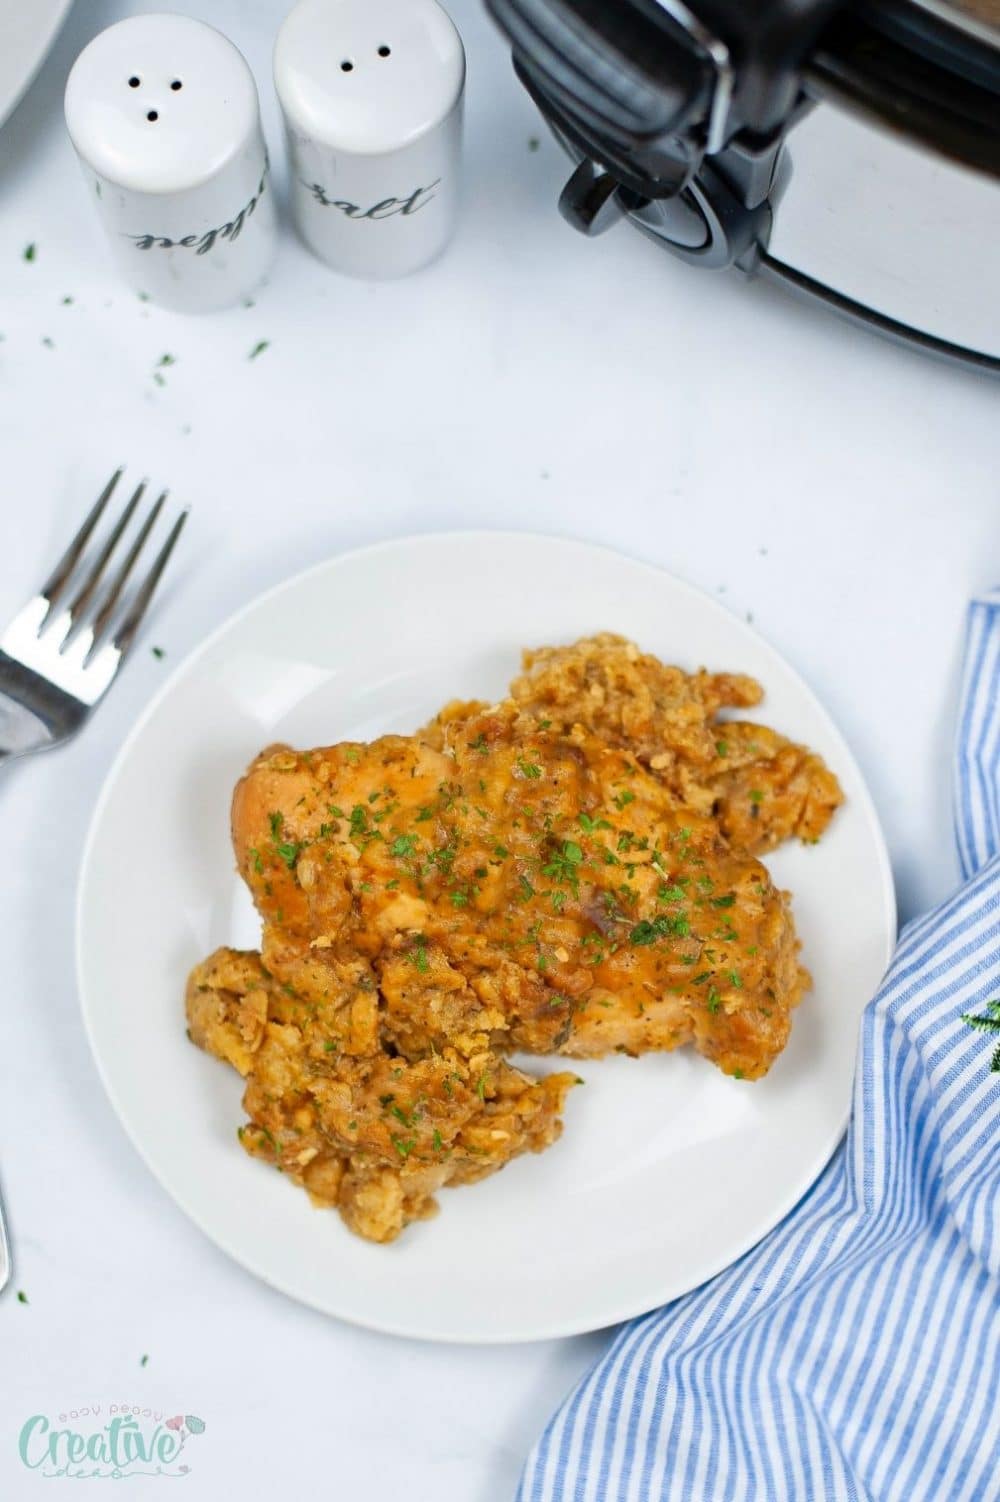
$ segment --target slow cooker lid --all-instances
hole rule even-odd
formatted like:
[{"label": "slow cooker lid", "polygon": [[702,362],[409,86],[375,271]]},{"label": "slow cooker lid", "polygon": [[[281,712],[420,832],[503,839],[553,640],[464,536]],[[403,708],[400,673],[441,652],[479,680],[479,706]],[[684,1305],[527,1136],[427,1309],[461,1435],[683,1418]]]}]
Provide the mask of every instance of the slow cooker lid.
[{"label": "slow cooker lid", "polygon": [[738,140],[754,145],[774,141],[799,118],[805,98],[830,98],[970,166],[1000,177],[1000,0],[616,0],[485,0],[511,41],[518,73],[553,124],[576,149],[636,192],[655,199],[680,194],[704,161]]},{"label": "slow cooker lid", "polygon": [[986,41],[1000,45],[1000,0],[910,0],[911,4],[947,24],[954,25]]}]

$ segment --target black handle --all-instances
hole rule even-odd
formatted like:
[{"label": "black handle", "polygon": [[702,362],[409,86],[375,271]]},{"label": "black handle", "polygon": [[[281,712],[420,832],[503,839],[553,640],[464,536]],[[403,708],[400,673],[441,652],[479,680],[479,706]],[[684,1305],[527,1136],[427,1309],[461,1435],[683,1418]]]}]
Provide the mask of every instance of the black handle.
[{"label": "black handle", "polygon": [[600,0],[487,0],[488,8],[511,41],[516,60],[528,67],[540,88],[560,102],[563,108],[590,128],[619,141],[649,140],[681,130],[704,117],[711,99],[714,80],[711,64],[661,9],[654,5],[651,10]]}]

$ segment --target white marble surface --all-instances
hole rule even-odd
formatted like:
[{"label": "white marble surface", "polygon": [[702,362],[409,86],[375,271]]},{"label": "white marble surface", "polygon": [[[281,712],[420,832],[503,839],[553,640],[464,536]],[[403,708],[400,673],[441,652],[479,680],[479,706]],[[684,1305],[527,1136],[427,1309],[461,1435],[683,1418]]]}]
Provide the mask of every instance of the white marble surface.
[{"label": "white marble surface", "polygon": [[[0,428],[3,471],[0,613],[8,613],[38,579],[89,498],[119,460],[147,471],[194,507],[185,549],[140,650],[98,718],[73,748],[4,771],[4,875],[0,925],[7,994],[0,1016],[0,1162],[15,1235],[16,1281],[30,1302],[0,1301],[0,1494],[18,1502],[44,1485],[17,1460],[16,1434],[26,1415],[114,1401],[201,1414],[208,1423],[185,1492],[260,1498],[306,1486],[325,1495],[491,1502],[511,1495],[522,1456],[553,1406],[607,1337],[520,1348],[425,1348],[333,1324],[258,1285],[204,1241],[149,1178],[106,1104],[82,1034],[73,973],[73,890],[87,819],[111,756],[170,666],[249,596],[313,560],[382,536],[460,526],[525,528],[595,539],[663,564],[748,613],[814,684],[854,744],[884,818],[905,918],[946,892],[956,879],[949,824],[948,764],[965,598],[999,575],[997,386],[930,363],[736,279],[694,275],[624,228],[591,245],[564,229],[553,207],[566,168],[513,81],[502,46],[472,0],[453,0],[470,52],[466,210],[459,239],[445,260],[413,280],[375,286],[336,279],[286,237],[271,282],[251,308],[196,322],[152,310],[115,284],[60,121],[61,86],[76,51],[104,24],[141,7],[118,0],[81,0],[40,79],[0,137]],[[258,72],[272,148],[281,160],[267,54],[283,5],[263,0],[202,0],[198,11],[235,39]],[[176,357],[159,387],[152,373],[165,352]],[[168,1483],[143,1482],[142,1502]]]}]

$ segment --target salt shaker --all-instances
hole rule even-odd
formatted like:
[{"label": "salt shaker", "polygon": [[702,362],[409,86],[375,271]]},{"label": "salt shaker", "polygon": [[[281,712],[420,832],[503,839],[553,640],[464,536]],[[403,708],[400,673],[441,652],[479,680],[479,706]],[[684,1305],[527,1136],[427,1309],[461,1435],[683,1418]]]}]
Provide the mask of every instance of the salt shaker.
[{"label": "salt shaker", "polygon": [[285,120],[289,154],[291,209],[299,234],[316,255],[336,270],[367,278],[396,277],[415,270],[439,255],[451,237],[457,216],[465,61],[464,47],[455,26],[436,0],[300,0],[279,29],[274,52],[275,85]]},{"label": "salt shaker", "polygon": [[254,289],[269,270],[276,243],[275,215],[256,86],[246,60],[228,39],[205,23],[176,14],[141,14],[119,22],[99,34],[77,58],[66,85],[65,106],[67,126],[118,263],[130,285],[157,303],[180,312],[212,311],[235,303]]}]

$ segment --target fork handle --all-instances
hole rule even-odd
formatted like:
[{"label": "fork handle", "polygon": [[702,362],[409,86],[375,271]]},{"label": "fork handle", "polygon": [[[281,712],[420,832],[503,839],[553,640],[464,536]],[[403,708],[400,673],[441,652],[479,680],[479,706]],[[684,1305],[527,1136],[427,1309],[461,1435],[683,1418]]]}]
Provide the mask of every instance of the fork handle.
[{"label": "fork handle", "polygon": [[5,1221],[3,1201],[0,1196],[0,1294],[6,1288],[11,1279],[13,1269],[8,1235]]}]

